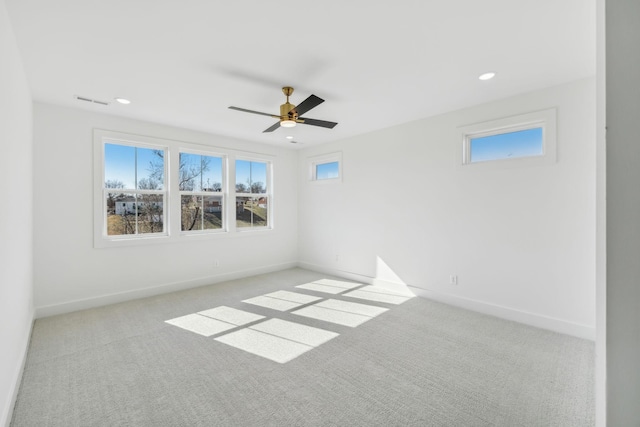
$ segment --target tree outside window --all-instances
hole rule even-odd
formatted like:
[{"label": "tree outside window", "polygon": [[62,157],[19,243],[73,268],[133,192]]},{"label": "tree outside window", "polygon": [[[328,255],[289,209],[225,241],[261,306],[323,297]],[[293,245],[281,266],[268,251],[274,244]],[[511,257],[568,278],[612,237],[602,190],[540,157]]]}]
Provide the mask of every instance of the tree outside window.
[{"label": "tree outside window", "polygon": [[253,228],[260,227],[264,228],[269,226],[270,198],[268,191],[268,180],[269,164],[266,162],[262,162],[246,160],[236,160],[236,227],[241,228]]}]

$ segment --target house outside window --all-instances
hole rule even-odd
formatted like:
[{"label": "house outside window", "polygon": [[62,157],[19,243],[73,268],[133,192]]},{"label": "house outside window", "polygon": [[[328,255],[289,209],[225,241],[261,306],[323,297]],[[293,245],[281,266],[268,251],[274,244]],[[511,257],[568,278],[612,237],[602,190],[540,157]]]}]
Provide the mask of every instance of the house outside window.
[{"label": "house outside window", "polygon": [[164,217],[166,198],[167,193],[164,184],[164,179],[166,166],[164,160],[166,149],[162,147],[152,147],[110,142],[106,142],[104,146],[104,176],[102,192],[105,203],[105,230],[107,236],[117,236],[158,234],[165,235],[166,231]]},{"label": "house outside window", "polygon": [[268,230],[273,229],[272,156],[257,153],[239,152],[234,150],[96,129],[94,135],[94,247],[98,248],[153,244],[213,238],[231,237],[239,231]]}]

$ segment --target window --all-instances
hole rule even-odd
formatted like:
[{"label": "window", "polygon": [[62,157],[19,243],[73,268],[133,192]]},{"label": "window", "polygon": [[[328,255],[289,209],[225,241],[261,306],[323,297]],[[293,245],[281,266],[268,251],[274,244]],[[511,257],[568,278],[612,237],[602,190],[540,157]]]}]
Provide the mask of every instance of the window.
[{"label": "window", "polygon": [[236,160],[235,164],[236,178],[235,184],[236,190],[236,227],[245,229],[258,227],[265,228],[270,227],[270,206],[269,183],[270,164],[266,162],[253,161],[247,160]]},{"label": "window", "polygon": [[333,179],[339,178],[339,162],[335,161],[331,162],[325,163],[320,163],[315,165],[315,170],[316,180],[320,180]]},{"label": "window", "polygon": [[470,137],[469,142],[469,162],[471,163],[484,161],[523,157],[540,156],[544,154],[543,139],[543,128],[540,126],[534,128],[501,133],[485,136]]},{"label": "window", "polygon": [[309,158],[309,180],[317,182],[339,182],[341,179],[341,153],[333,153]]},{"label": "window", "polygon": [[108,236],[115,236],[149,234],[166,234],[164,218],[166,199],[166,192],[164,186],[164,177],[166,173],[166,166],[164,161],[166,150],[160,146],[155,148],[131,145],[125,145],[121,143],[107,142],[104,146],[104,175],[102,191],[105,211],[103,216],[105,220],[104,227]]},{"label": "window", "polygon": [[186,232],[212,230],[224,230],[224,204],[225,196],[223,192],[223,158],[193,153],[181,152],[179,156],[179,185],[181,204],[181,231]]},{"label": "window", "polygon": [[464,127],[463,131],[462,164],[467,165],[492,164],[510,162],[515,165],[555,162],[556,142],[555,138],[556,114],[555,108],[543,111],[525,114]]},{"label": "window", "polygon": [[271,230],[273,221],[272,214],[273,195],[271,182],[273,158],[267,155],[241,152],[242,159],[236,156],[241,153],[234,150],[95,129],[94,134],[94,248],[150,244],[205,239],[232,238],[236,231]]}]

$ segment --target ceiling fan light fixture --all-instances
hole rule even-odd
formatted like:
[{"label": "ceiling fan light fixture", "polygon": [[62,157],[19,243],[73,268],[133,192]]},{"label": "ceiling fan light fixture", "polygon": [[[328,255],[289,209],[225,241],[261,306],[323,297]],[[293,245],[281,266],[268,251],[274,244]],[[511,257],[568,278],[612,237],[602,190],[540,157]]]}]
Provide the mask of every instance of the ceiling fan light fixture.
[{"label": "ceiling fan light fixture", "polygon": [[296,122],[294,120],[290,120],[286,119],[287,120],[281,120],[280,125],[282,127],[289,128],[294,127],[296,126]]}]

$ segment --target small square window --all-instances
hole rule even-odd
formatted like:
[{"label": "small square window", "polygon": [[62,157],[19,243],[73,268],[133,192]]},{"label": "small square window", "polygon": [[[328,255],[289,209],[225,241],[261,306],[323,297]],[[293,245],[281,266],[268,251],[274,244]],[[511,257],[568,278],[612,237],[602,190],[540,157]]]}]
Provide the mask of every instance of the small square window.
[{"label": "small square window", "polygon": [[316,182],[338,182],[341,180],[342,170],[342,164],[341,153],[332,153],[325,155],[309,158],[309,180]]},{"label": "small square window", "polygon": [[316,164],[316,169],[315,173],[316,177],[316,180],[335,179],[339,178],[339,161],[332,161],[334,162],[322,163]]}]

